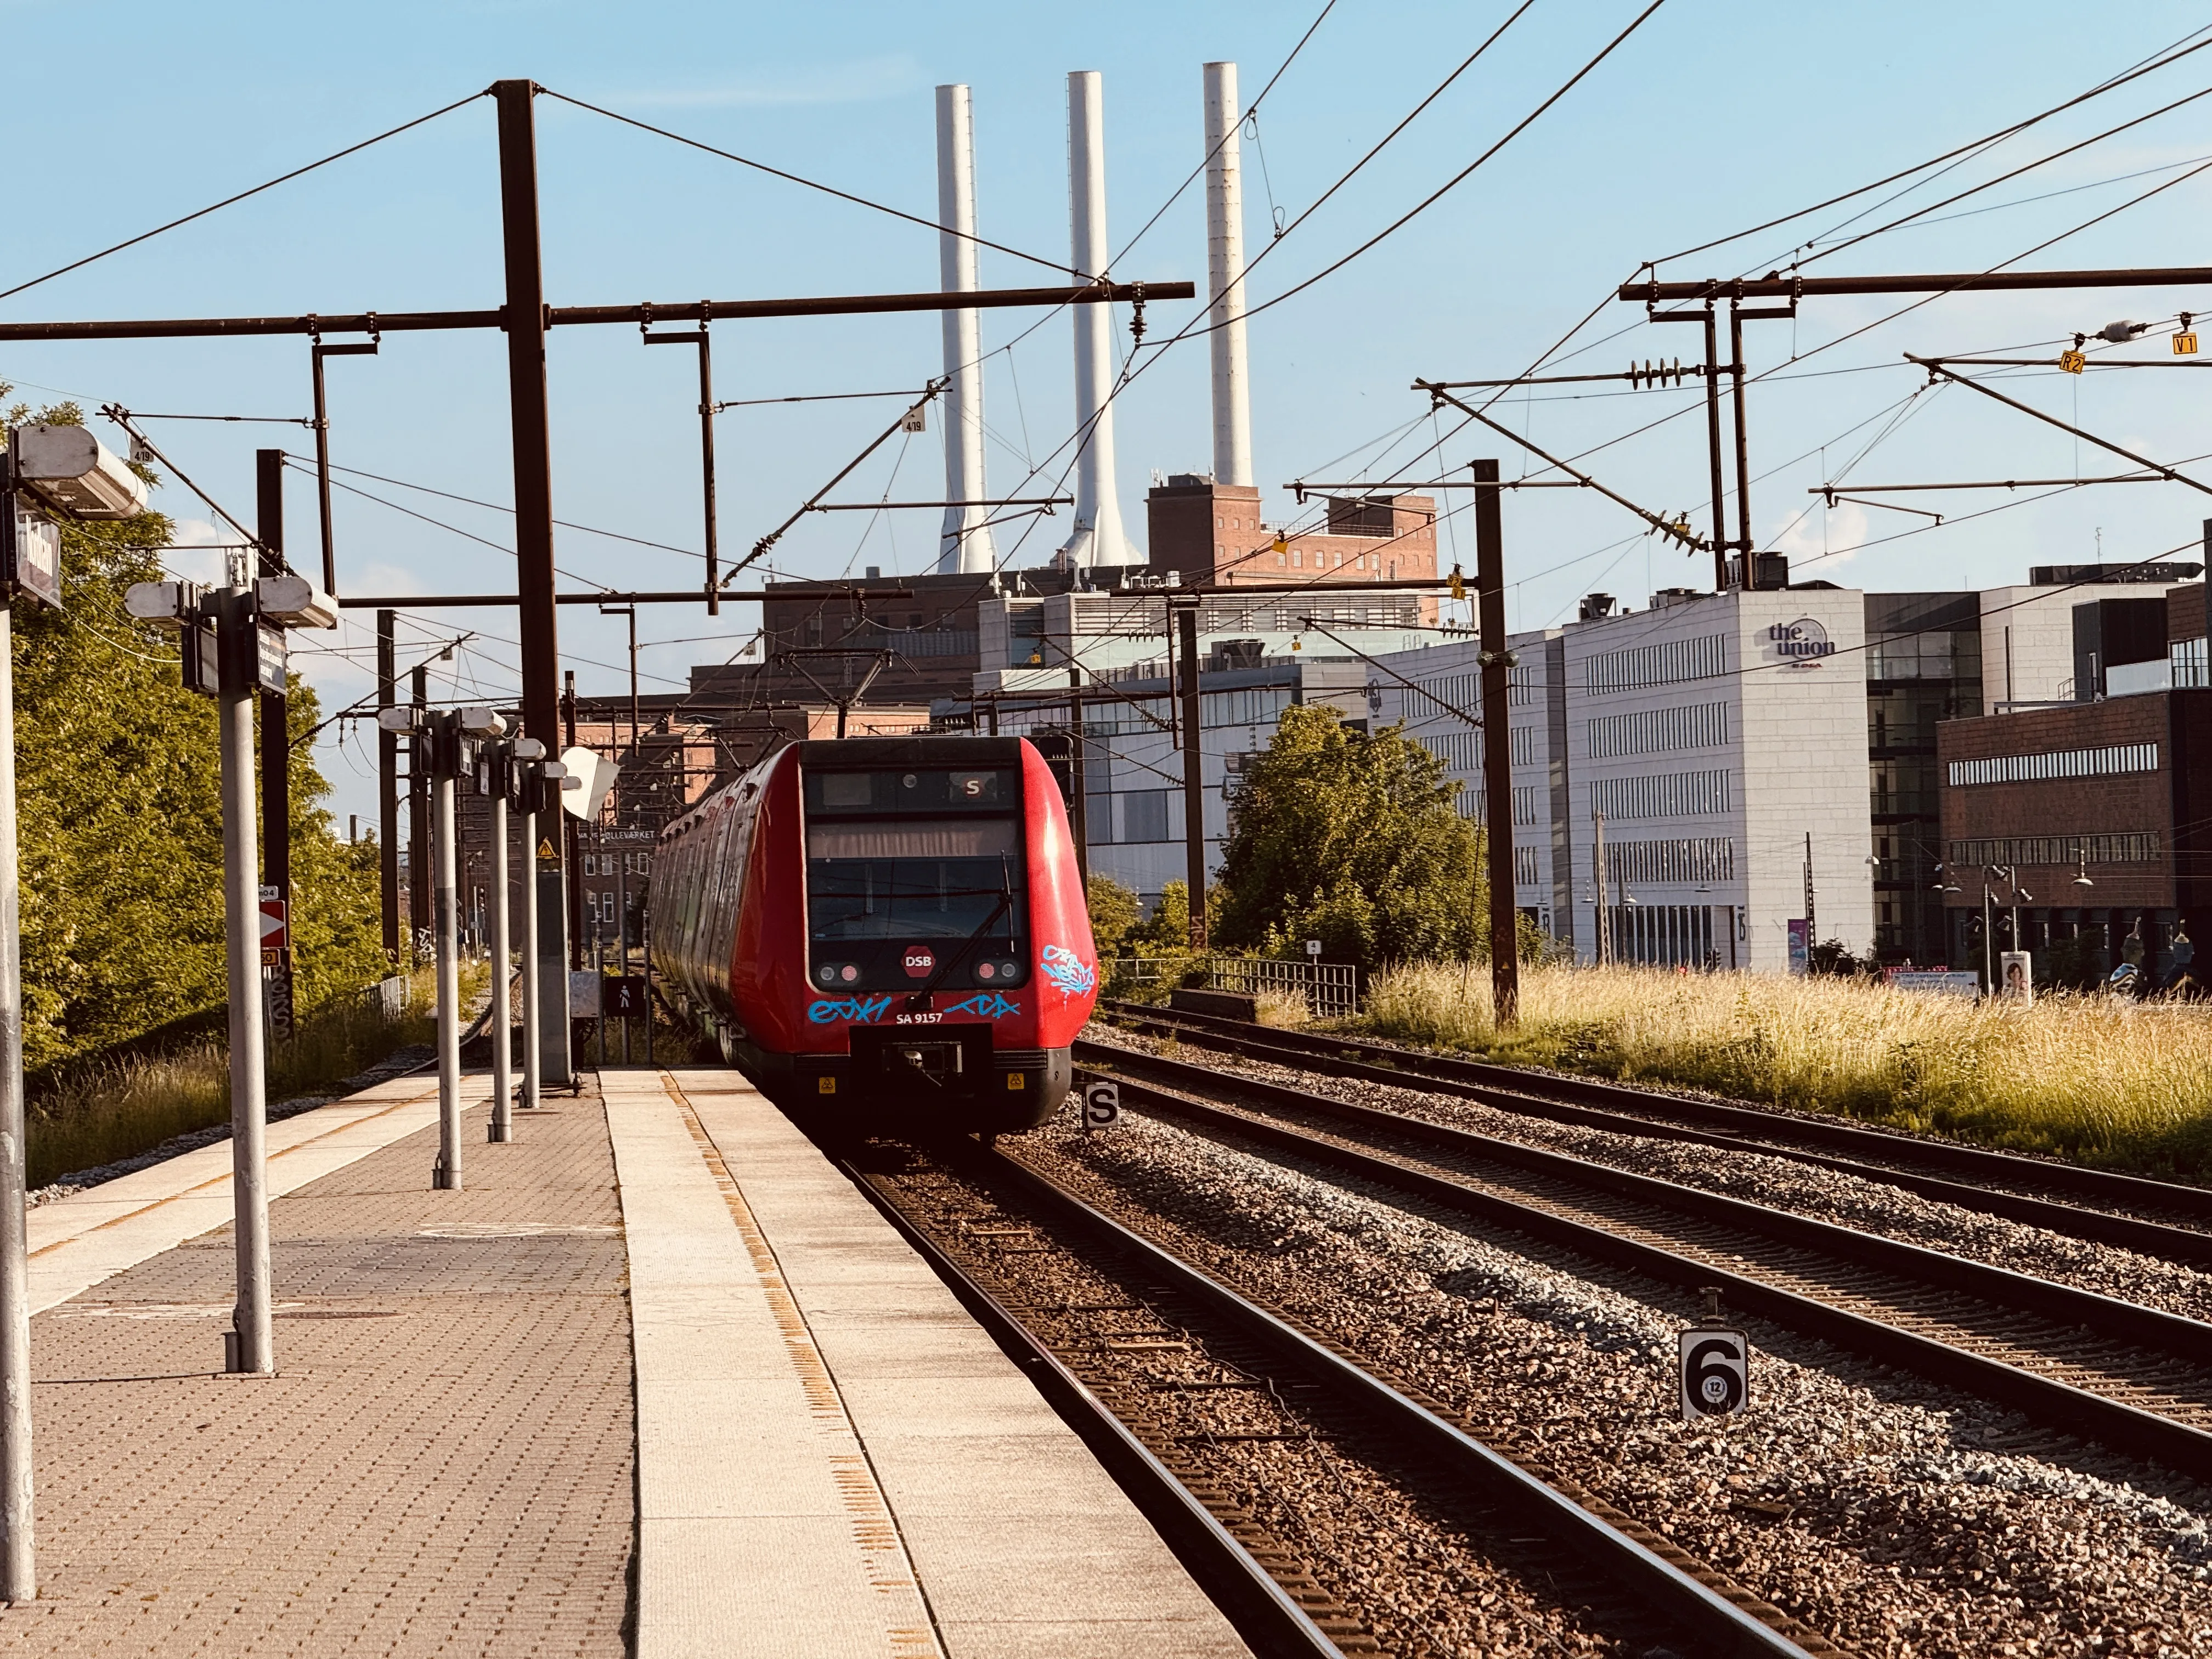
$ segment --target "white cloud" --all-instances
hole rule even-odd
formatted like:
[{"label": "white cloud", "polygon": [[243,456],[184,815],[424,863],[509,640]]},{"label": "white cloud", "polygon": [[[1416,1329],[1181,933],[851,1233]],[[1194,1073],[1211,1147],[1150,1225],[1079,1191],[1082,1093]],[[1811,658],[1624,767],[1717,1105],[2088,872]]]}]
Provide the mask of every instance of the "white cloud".
[{"label": "white cloud", "polygon": [[[1813,567],[1814,575],[1825,574],[1856,558],[1855,549],[1875,535],[1866,509],[1854,501],[1841,501],[1832,508],[1819,503],[1773,543],[1774,550],[1786,554],[1791,561],[1793,580],[1797,580],[1799,567]],[[1898,527],[1905,527],[1907,521],[1900,515]],[[1826,550],[1845,550],[1830,553]]]}]

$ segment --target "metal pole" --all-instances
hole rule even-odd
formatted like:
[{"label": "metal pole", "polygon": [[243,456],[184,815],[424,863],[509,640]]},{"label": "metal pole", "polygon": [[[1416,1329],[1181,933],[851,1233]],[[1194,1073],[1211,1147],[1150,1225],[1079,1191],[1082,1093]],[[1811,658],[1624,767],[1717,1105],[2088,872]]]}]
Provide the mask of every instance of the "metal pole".
[{"label": "metal pole", "polygon": [[1070,665],[1070,743],[1071,823],[1079,880],[1088,898],[1089,854],[1087,813],[1087,783],[1085,751],[1084,709],[1080,667]]},{"label": "metal pole", "polygon": [[[525,732],[556,751],[559,745],[559,667],[544,336],[547,325],[541,262],[532,101],[537,88],[526,78],[497,81],[492,88],[497,108],[506,291],[503,320],[508,351],[516,514],[518,585]],[[559,843],[549,871],[540,860],[535,872],[544,970],[539,990],[548,1000],[540,1022],[544,1076],[556,1084],[568,1084],[572,1076],[567,995],[568,916]]]},{"label": "metal pole", "polygon": [[1984,982],[1985,994],[1993,994],[1996,986],[1994,944],[1994,908],[1990,887],[1985,872],[1984,880],[1983,952],[1984,956]]},{"label": "metal pole", "polygon": [[1709,301],[1702,317],[1706,359],[1705,375],[1709,436],[1710,483],[1713,523],[1713,547],[1716,562],[1716,592],[1728,589],[1727,548],[1719,390],[1717,315],[1714,307]]},{"label": "metal pole", "polygon": [[[20,905],[12,674],[12,611],[0,597],[0,1598],[12,1603],[27,1603],[36,1597],[33,1449],[26,1214],[25,1108],[22,1059],[22,996],[19,936]],[[14,512],[14,495],[0,491],[0,512]]]},{"label": "metal pole", "polygon": [[1737,493],[1738,544],[1743,557],[1744,586],[1748,589],[1756,586],[1756,574],[1753,563],[1751,512],[1748,501],[1748,471],[1746,380],[1741,301],[1731,301],[1729,316],[1733,410]]},{"label": "metal pole", "polygon": [[1494,1024],[1502,1030],[1517,1024],[1517,924],[1509,714],[1510,659],[1507,643],[1499,465],[1494,459],[1474,461],[1477,556],[1477,604],[1480,627],[1490,935]]},{"label": "metal pole", "polygon": [[[627,932],[627,880],[629,854],[625,848],[618,847],[616,851],[615,890],[616,937],[619,975],[627,978],[629,963]],[[622,1063],[627,1066],[630,1062],[630,1021],[626,1012],[622,1018],[620,1043]],[[617,827],[621,823],[618,806],[616,813]],[[603,852],[601,868],[605,872],[605,855]]]},{"label": "metal pole", "polygon": [[1817,939],[1812,837],[1808,830],[1805,836],[1804,889],[1806,915],[1808,956]]},{"label": "metal pole", "polygon": [[440,1115],[440,1149],[433,1179],[434,1189],[461,1190],[459,1023],[454,827],[455,787],[454,770],[457,715],[446,712],[434,715],[434,908]]},{"label": "metal pole", "polygon": [[411,706],[417,711],[416,725],[409,741],[410,860],[409,965],[419,965],[421,938],[431,927],[430,781],[434,769],[431,757],[434,742],[428,732],[428,667],[419,665],[411,672]]},{"label": "metal pole", "polygon": [[1191,950],[1203,952],[1207,947],[1206,843],[1204,817],[1202,723],[1197,639],[1198,608],[1194,602],[1177,607],[1177,622],[1183,669],[1182,692],[1184,732],[1184,799],[1186,822],[1186,862],[1189,919],[1188,937]]},{"label": "metal pole", "polygon": [[1597,965],[1607,965],[1613,957],[1611,932],[1606,911],[1607,864],[1604,841],[1604,816],[1601,811],[1594,813],[1594,878],[1595,948]]},{"label": "metal pole", "polygon": [[715,472],[713,384],[708,324],[702,317],[698,337],[706,574],[708,616],[720,615],[718,520]]},{"label": "metal pole", "polygon": [[319,515],[324,592],[336,594],[333,521],[323,348],[317,338],[311,346],[313,408],[316,453]]},{"label": "metal pole", "polygon": [[522,976],[524,1058],[522,1106],[534,1111],[540,1106],[542,1066],[539,1029],[543,1013],[539,993],[538,908],[530,901],[539,862],[538,850],[538,822],[545,785],[542,776],[542,763],[531,762],[523,790],[522,841],[525,850],[525,902],[523,905]]},{"label": "metal pole", "polygon": [[[289,741],[287,698],[283,693],[260,692],[261,731],[260,734],[263,884],[277,887],[279,898],[289,901]],[[257,532],[263,548],[258,558],[258,574],[264,576],[279,575],[283,571],[283,451],[265,448],[257,452]]]},{"label": "metal pole", "polygon": [[259,950],[258,878],[255,842],[255,763],[252,708],[257,626],[251,589],[231,586],[218,596],[221,775],[225,856],[224,871],[237,1294],[226,1366],[232,1372],[266,1375],[274,1371],[265,1142],[265,1088]]},{"label": "metal pole", "polygon": [[488,1139],[494,1144],[513,1140],[512,1018],[512,969],[509,930],[509,862],[507,772],[513,763],[503,744],[499,746],[490,805],[491,967],[493,1103]]},{"label": "metal pole", "polygon": [[[389,963],[396,969],[404,965],[399,946],[398,871],[398,735],[380,726],[377,738],[380,814],[380,913],[382,944]],[[397,694],[396,645],[396,611],[390,610],[378,611],[377,674],[379,710],[394,706]]]},{"label": "metal pole", "polygon": [[644,1039],[644,1063],[649,1069],[654,1066],[653,1039],[653,967],[651,951],[649,888],[647,900],[641,915],[641,951],[645,986]]}]

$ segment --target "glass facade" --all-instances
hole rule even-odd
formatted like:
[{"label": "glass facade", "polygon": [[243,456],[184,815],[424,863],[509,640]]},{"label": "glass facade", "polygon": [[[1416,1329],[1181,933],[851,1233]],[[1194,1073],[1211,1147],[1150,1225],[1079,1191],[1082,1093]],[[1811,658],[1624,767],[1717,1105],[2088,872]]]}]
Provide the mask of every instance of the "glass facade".
[{"label": "glass facade", "polygon": [[1980,715],[1984,709],[1978,596],[1954,593],[1866,595],[1869,757],[1876,955],[1882,963],[1930,966],[1945,962],[1950,951],[1941,896],[1934,890],[1942,852],[1936,728],[1941,720]]}]

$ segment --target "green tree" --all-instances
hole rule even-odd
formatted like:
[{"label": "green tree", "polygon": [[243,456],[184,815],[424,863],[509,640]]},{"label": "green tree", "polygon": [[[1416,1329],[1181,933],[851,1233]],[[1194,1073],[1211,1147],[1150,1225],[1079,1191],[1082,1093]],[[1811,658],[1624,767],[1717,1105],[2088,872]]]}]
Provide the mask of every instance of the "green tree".
[{"label": "green tree", "polygon": [[[25,604],[14,608],[13,643],[21,868],[26,1065],[34,1070],[83,1055],[226,1002],[216,707],[181,688],[174,635],[125,617],[121,595],[130,583],[158,579],[171,524],[152,511],[125,522],[63,524],[64,611]],[[295,947],[301,1008],[356,988],[380,972],[374,864],[338,841],[321,803],[329,792],[302,740],[292,747]],[[303,738],[318,717],[313,691],[293,678],[289,713],[295,738]],[[36,418],[75,422],[81,412],[65,404]]]},{"label": "green tree", "polygon": [[1122,945],[1139,924],[1141,913],[1139,902],[1134,891],[1109,877],[1093,873],[1088,878],[1086,885],[1087,905],[1095,947],[1102,961],[1120,956]]},{"label": "green tree", "polygon": [[1486,887],[1481,874],[1481,832],[1457,812],[1442,762],[1395,726],[1369,737],[1346,728],[1334,709],[1301,705],[1286,710],[1267,750],[1251,762],[1236,799],[1233,828],[1225,848],[1215,935],[1224,945],[1295,952],[1307,938],[1321,939],[1326,957],[1371,969],[1390,962],[1467,957],[1487,948]]}]

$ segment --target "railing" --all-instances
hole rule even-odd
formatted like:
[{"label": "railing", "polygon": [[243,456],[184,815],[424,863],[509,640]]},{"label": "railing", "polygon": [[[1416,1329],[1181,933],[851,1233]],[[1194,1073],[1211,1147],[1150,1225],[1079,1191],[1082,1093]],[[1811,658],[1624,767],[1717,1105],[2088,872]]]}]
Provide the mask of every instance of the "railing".
[{"label": "railing", "polygon": [[1358,1012],[1358,971],[1354,964],[1316,963],[1310,960],[1208,957],[1119,959],[1107,963],[1109,985],[1125,993],[1163,992],[1177,987],[1214,989],[1247,994],[1274,992],[1304,998],[1310,1014],[1322,1018],[1347,1018]]}]

